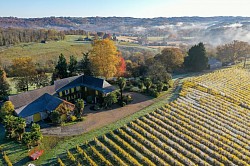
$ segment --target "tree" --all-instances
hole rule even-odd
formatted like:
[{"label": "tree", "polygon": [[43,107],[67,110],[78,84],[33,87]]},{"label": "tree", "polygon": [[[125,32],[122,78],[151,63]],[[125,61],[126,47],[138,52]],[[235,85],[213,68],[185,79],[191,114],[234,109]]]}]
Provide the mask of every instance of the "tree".
[{"label": "tree", "polygon": [[148,93],[150,87],[152,86],[152,82],[150,78],[145,78],[143,83],[144,83],[145,86]]},{"label": "tree", "polygon": [[149,66],[147,70],[146,76],[150,78],[154,84],[155,83],[156,83],[160,81],[161,82],[168,83],[171,78],[172,78],[170,74],[168,73],[166,69],[162,64],[163,63],[156,62],[151,65],[147,65]]},{"label": "tree", "polygon": [[68,68],[70,76],[73,76],[77,69],[77,58],[76,57],[72,55],[71,57],[70,55],[70,62],[68,66]]},{"label": "tree", "polygon": [[39,73],[33,77],[33,82],[36,86],[36,88],[39,88],[44,87],[49,85],[49,80],[48,76],[44,73],[43,72],[41,73],[39,75]]},{"label": "tree", "polygon": [[126,79],[122,77],[118,78],[118,85],[120,89],[120,94],[121,96],[120,95],[121,101],[122,104],[123,100],[123,91],[126,85]]},{"label": "tree", "polygon": [[2,67],[0,65],[0,100],[6,96],[8,96],[10,90],[10,86],[8,82],[7,83],[6,74]]},{"label": "tree", "polygon": [[242,57],[246,57],[250,52],[250,47],[248,43],[246,42],[234,40],[233,42],[219,46],[217,48],[217,57],[223,62],[235,62],[238,58]]},{"label": "tree", "polygon": [[55,111],[52,111],[50,115],[50,120],[51,118],[52,123],[57,124],[61,124],[62,123],[61,114],[57,111],[53,110]]},{"label": "tree", "polygon": [[104,105],[107,107],[109,107],[113,104],[118,102],[116,93],[109,93],[108,95],[104,97]]},{"label": "tree", "polygon": [[58,62],[55,68],[55,71],[54,71],[57,78],[61,79],[64,78],[68,77],[67,67],[67,63],[66,59],[62,53],[59,57]]},{"label": "tree", "polygon": [[14,106],[11,101],[8,101],[4,102],[4,103],[0,110],[0,119],[2,119],[3,120],[5,116],[9,115],[13,115],[14,111]]},{"label": "tree", "polygon": [[33,83],[33,77],[37,74],[36,70],[35,65],[32,60],[32,58],[28,57],[23,57],[19,58],[16,58],[12,60],[12,64],[10,68],[10,71],[13,76],[15,76],[14,81],[16,82],[16,86],[18,90],[28,91],[29,89],[29,85],[32,85]]},{"label": "tree", "polygon": [[20,140],[18,141],[22,140],[23,135],[25,132],[26,123],[25,119],[18,117],[17,116],[15,123],[15,131],[14,131],[17,138],[17,140]]},{"label": "tree", "polygon": [[76,102],[75,107],[75,115],[79,118],[80,118],[84,109],[84,100],[80,99],[79,98]]},{"label": "tree", "polygon": [[184,60],[184,56],[179,48],[165,48],[160,52],[162,53],[155,56],[156,61],[157,61],[163,64],[163,66],[165,66],[168,72],[172,72],[175,69],[181,67],[182,63],[183,65]]},{"label": "tree", "polygon": [[32,140],[30,132],[26,132],[23,134],[22,143],[25,144],[28,148],[29,149],[32,143]]},{"label": "tree", "polygon": [[117,55],[117,49],[113,42],[114,41],[112,41],[108,39],[103,39],[105,40],[95,40],[93,44],[92,50],[90,52],[90,56],[89,58],[95,75],[97,76],[101,76],[107,78],[113,77],[117,72],[117,65],[119,64],[120,60],[120,59]]},{"label": "tree", "polygon": [[199,43],[198,45],[195,45],[190,48],[188,52],[188,56],[184,58],[184,66],[187,68],[192,70],[193,71],[201,71],[207,68],[208,64],[208,59],[206,55],[206,50],[203,43]]},{"label": "tree", "polygon": [[13,138],[15,129],[15,125],[16,117],[12,115],[6,115],[3,120],[3,124],[5,128],[5,132],[6,130],[5,134],[7,138]]},{"label": "tree", "polygon": [[42,140],[43,137],[40,129],[40,125],[35,123],[33,123],[31,127],[30,135],[32,142],[33,145],[39,145],[41,140]]},{"label": "tree", "polygon": [[122,56],[121,52],[119,50],[118,55],[120,59],[120,62],[117,67],[117,76],[124,76],[124,75],[126,71],[126,63],[123,57]]},{"label": "tree", "polygon": [[84,75],[91,76],[93,75],[93,72],[91,70],[91,63],[89,57],[89,52],[85,52],[87,53],[83,53],[83,58],[80,62],[80,71],[84,73]]}]

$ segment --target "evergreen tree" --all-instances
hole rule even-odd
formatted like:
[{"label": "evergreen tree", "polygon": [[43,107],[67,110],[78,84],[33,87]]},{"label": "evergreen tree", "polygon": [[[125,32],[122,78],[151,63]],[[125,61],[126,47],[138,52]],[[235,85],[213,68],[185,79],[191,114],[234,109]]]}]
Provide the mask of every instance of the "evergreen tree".
[{"label": "evergreen tree", "polygon": [[185,56],[184,63],[185,67],[193,71],[201,71],[207,68],[208,64],[208,57],[206,55],[206,50],[203,43],[199,43],[198,45],[195,45],[190,48],[188,52],[188,56],[186,58]]},{"label": "evergreen tree", "polygon": [[62,53],[59,57],[58,63],[57,64],[55,68],[55,73],[53,73],[57,76],[54,76],[60,79],[68,77],[67,66],[66,58],[65,58],[63,54]]},{"label": "evergreen tree", "polygon": [[0,65],[0,99],[3,98],[9,94],[10,87],[8,83],[6,78],[6,74],[2,67]]},{"label": "evergreen tree", "polygon": [[89,59],[89,53],[87,52],[88,53],[83,53],[83,59],[81,60],[80,67],[80,71],[84,73],[84,75],[92,76],[93,74],[91,70],[91,63]]},{"label": "evergreen tree", "polygon": [[75,73],[77,69],[77,58],[73,55],[71,56],[70,57],[70,62],[68,66],[68,68],[70,76],[73,76]]}]

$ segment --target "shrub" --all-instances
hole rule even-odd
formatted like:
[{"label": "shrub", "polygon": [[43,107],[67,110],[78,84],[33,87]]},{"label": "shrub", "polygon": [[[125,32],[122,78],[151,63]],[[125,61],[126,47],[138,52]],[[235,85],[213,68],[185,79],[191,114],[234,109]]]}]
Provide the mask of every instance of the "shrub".
[{"label": "shrub", "polygon": [[159,91],[158,93],[156,89],[151,89],[153,88],[149,89],[149,95],[153,97],[158,97],[159,95]]},{"label": "shrub", "polygon": [[59,112],[55,111],[52,111],[51,116],[50,114],[50,118],[52,122],[53,123],[57,124],[61,124],[62,122],[61,116]]},{"label": "shrub", "polygon": [[163,91],[167,91],[169,89],[169,85],[167,84],[166,83],[163,87]]},{"label": "shrub", "polygon": [[77,117],[73,115],[70,116],[70,121],[74,122],[75,121],[77,120]]},{"label": "shrub", "polygon": [[65,166],[65,165],[59,157],[58,160],[57,159],[59,166]]},{"label": "shrub", "polygon": [[12,164],[9,158],[6,154],[7,153],[3,152],[3,157],[7,165],[8,166],[12,166]]},{"label": "shrub", "polygon": [[132,92],[140,92],[140,89],[137,87],[133,87],[129,90]]},{"label": "shrub", "polygon": [[162,92],[164,85],[162,82],[158,82],[157,85],[157,90],[158,92]]},{"label": "shrub", "polygon": [[122,107],[126,106],[126,102],[122,102],[121,105]]}]

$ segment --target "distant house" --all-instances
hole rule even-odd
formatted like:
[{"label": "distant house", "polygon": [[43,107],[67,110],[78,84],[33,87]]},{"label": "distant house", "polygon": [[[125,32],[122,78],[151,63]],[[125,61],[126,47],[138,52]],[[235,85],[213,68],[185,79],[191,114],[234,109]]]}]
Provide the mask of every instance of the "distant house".
[{"label": "distant house", "polygon": [[209,58],[208,63],[209,69],[213,70],[214,69],[221,68],[222,66],[222,62],[221,62],[215,58]]},{"label": "distant house", "polygon": [[80,75],[81,76],[76,76],[58,80],[54,82],[54,85],[48,86],[38,89],[14,95],[8,97],[8,100],[12,102],[15,107],[15,111],[17,115],[26,119],[27,123],[40,121],[47,118],[51,111],[55,110],[60,104],[65,104],[69,109],[74,110],[74,101],[79,98],[86,99],[87,97],[91,98],[93,103],[99,102],[103,102],[103,97],[116,89],[103,79],[90,76]]}]

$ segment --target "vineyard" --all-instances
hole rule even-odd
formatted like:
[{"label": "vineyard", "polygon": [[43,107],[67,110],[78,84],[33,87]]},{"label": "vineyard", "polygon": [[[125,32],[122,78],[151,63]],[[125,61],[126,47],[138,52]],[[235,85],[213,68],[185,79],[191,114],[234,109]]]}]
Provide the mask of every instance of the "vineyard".
[{"label": "vineyard", "polygon": [[227,69],[193,78],[183,83],[183,87],[178,99],[153,112],[134,121],[116,130],[110,132],[100,137],[94,139],[66,152],[64,156],[58,157],[58,165],[89,165],[93,166],[98,165],[134,165],[138,166],[143,165],[157,166],[162,165],[173,165],[180,166],[185,165],[189,166],[194,165],[213,165],[217,166],[230,165],[236,165],[245,166],[250,165],[250,111],[249,107],[250,103],[250,75],[248,71],[237,69]]}]

